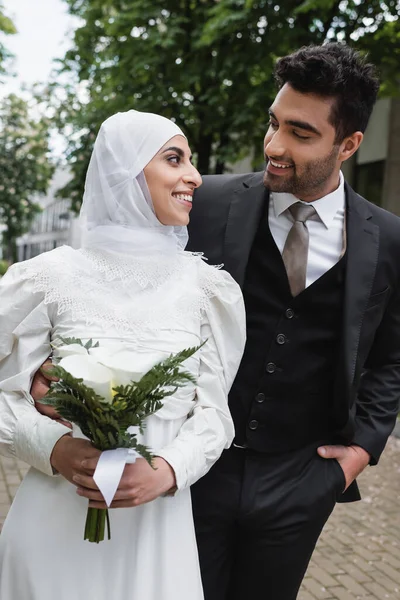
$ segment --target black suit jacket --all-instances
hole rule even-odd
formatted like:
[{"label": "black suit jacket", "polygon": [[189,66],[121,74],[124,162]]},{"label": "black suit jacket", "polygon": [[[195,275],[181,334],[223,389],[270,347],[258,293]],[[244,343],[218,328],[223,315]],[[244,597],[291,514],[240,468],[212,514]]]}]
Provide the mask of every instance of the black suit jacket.
[{"label": "black suit jacket", "polygon": [[[371,454],[371,464],[376,464],[394,427],[398,413],[400,393],[400,218],[372,204],[357,194],[346,183],[347,231],[347,260],[344,307],[340,353],[332,367],[335,371],[335,412],[341,427],[340,433],[347,441],[361,446]],[[267,193],[262,183],[262,172],[244,175],[221,175],[204,177],[204,184],[195,194],[190,222],[188,251],[203,251],[210,264],[223,264],[239,284],[243,285],[247,263]]]}]

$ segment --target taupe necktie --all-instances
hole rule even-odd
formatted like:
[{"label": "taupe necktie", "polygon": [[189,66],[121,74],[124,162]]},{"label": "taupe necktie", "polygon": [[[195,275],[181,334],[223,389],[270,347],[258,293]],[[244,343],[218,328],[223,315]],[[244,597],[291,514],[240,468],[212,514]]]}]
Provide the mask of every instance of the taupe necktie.
[{"label": "taupe necktie", "polygon": [[292,295],[296,296],[306,288],[306,277],[308,256],[309,240],[309,233],[305,222],[316,213],[315,209],[312,205],[308,205],[297,202],[288,208],[294,219],[294,223],[287,237],[282,254],[282,258],[285,265]]}]

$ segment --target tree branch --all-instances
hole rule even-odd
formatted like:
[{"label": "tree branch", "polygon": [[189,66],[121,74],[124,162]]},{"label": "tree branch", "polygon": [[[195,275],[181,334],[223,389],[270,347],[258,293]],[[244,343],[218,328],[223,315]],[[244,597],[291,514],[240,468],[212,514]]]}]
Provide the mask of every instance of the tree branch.
[{"label": "tree branch", "polygon": [[329,31],[333,23],[333,21],[335,17],[338,13],[339,7],[341,3],[341,0],[336,0],[332,6],[326,18],[323,23],[323,30],[325,37],[325,41],[327,37],[327,34]]}]

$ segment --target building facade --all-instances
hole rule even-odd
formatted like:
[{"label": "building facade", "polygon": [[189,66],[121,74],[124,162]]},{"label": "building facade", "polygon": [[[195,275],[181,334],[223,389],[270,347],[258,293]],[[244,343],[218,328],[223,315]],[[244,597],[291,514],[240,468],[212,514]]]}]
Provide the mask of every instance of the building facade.
[{"label": "building facade", "polygon": [[57,191],[65,185],[69,179],[69,173],[61,170],[56,172],[49,188],[48,194],[44,198],[40,198],[38,202],[43,208],[42,212],[36,216],[28,232],[22,236],[17,240],[18,256],[19,261],[26,260],[45,252],[66,244],[76,247],[79,242],[78,229],[76,219],[70,209],[70,201],[67,199],[60,199],[56,197]]},{"label": "building facade", "polygon": [[372,202],[400,216],[400,98],[385,98],[378,100],[371,117],[362,145],[352,160],[345,164],[343,170],[347,180],[357,192]]}]

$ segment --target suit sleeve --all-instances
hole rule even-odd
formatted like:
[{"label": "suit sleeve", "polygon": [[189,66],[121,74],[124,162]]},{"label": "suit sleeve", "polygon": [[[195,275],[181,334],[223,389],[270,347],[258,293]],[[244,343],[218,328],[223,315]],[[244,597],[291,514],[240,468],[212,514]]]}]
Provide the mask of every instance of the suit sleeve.
[{"label": "suit sleeve", "polygon": [[356,428],[353,443],[362,447],[370,453],[371,457],[370,465],[377,464],[378,460],[395,425],[399,409],[400,387],[400,293],[398,288],[387,307],[380,325],[376,332],[374,342],[365,364],[365,371],[361,378],[356,405],[356,413],[355,420]]},{"label": "suit sleeve", "polygon": [[224,190],[225,186],[229,184],[229,180],[224,176],[205,176],[203,179],[203,185],[195,192],[188,230],[189,234],[189,240],[186,250],[194,252],[202,252],[207,258],[210,265],[216,265],[223,262],[223,258],[224,242],[231,197]]}]

